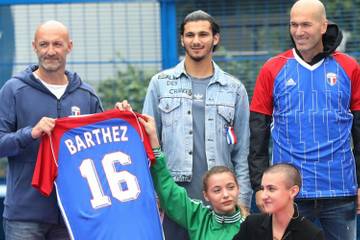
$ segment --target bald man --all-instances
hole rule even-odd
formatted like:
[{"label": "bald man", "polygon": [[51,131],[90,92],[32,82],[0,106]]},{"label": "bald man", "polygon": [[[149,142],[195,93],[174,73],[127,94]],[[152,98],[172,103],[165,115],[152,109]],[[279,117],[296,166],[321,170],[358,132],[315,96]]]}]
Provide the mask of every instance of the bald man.
[{"label": "bald man", "polygon": [[[294,48],[280,54],[267,61],[259,72],[250,108],[250,153],[248,157],[250,174],[252,186],[256,193],[256,200],[258,207],[262,209],[260,184],[263,171],[269,166],[270,158],[268,150],[270,135],[273,141],[272,156],[272,163],[290,163],[296,166],[301,172],[303,181],[303,187],[298,196],[298,204],[300,212],[311,220],[319,220],[328,240],[334,239],[351,240],[355,239],[355,227],[356,211],[359,205],[357,201],[358,187],[360,180],[360,75],[359,64],[352,58],[336,50],[340,43],[342,38],[341,32],[337,26],[327,20],[324,4],[317,0],[298,0],[291,9],[289,29]],[[353,140],[354,151],[350,148]]]},{"label": "bald man", "polygon": [[68,28],[61,23],[53,20],[41,24],[36,30],[32,45],[34,51],[38,57],[38,64],[30,66],[7,81],[0,91],[0,157],[8,157],[7,182],[7,190],[4,205],[3,222],[6,240],[57,239],[70,239],[58,207],[55,190],[49,198],[41,195],[38,191],[30,186],[39,145],[39,139],[42,135],[50,133],[54,126],[56,118],[64,117],[74,114],[88,114],[102,111],[101,102],[91,87],[82,81],[76,73],[65,70],[67,55],[71,52],[73,44],[70,38]]}]

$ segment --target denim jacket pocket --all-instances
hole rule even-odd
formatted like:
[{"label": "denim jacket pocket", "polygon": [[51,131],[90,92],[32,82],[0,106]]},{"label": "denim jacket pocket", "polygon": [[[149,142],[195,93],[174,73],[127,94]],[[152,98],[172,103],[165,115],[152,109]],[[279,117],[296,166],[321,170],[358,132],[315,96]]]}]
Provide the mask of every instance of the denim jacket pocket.
[{"label": "denim jacket pocket", "polygon": [[226,132],[229,126],[233,126],[234,122],[235,107],[229,106],[220,105],[218,106],[217,107],[217,112],[220,117],[219,121],[217,125],[222,128],[222,133],[226,135]]},{"label": "denim jacket pocket", "polygon": [[164,125],[165,126],[169,126],[175,123],[179,117],[180,115],[179,108],[181,104],[180,98],[161,98],[159,104],[159,109],[161,110],[161,114],[162,122]]}]

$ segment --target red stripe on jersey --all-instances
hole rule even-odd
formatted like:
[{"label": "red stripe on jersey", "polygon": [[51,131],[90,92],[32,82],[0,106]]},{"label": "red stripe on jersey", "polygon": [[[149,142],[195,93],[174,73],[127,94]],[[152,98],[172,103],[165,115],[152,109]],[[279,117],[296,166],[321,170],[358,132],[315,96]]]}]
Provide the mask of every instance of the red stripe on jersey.
[{"label": "red stripe on jersey", "polygon": [[250,111],[256,112],[268,115],[272,115],[273,111],[273,90],[274,82],[279,72],[283,67],[289,58],[293,58],[293,54],[291,49],[278,55],[270,59],[264,64],[259,73],[255,84],[254,93],[252,98],[250,107]]},{"label": "red stripe on jersey", "polygon": [[351,81],[351,96],[350,109],[353,110],[360,110],[360,67],[356,60],[346,54],[336,51],[333,55],[334,58],[340,65],[344,70],[350,79]]}]

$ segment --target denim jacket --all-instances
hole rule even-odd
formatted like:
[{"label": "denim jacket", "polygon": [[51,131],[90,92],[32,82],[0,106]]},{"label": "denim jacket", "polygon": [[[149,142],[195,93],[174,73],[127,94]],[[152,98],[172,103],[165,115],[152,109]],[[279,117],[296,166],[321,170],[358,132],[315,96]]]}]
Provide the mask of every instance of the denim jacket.
[{"label": "denim jacket", "polygon": [[[252,190],[250,186],[248,166],[247,158],[249,149],[249,107],[246,89],[240,81],[223,71],[213,62],[214,70],[214,76],[207,87],[205,105],[205,149],[208,167],[209,169],[217,165],[224,165],[233,169],[236,174],[240,188],[240,194],[239,198],[240,202],[249,207],[251,199]],[[185,70],[184,65],[184,60],[175,67],[156,74],[152,79],[148,88],[144,104],[143,112],[154,117],[156,121],[159,137],[163,149],[168,159],[167,164],[171,174],[176,181],[180,182],[191,181],[192,173],[193,159],[192,155],[193,151],[193,123],[192,106],[192,83]],[[227,135],[229,127],[233,127],[237,140],[237,144],[229,144],[227,141]]]}]

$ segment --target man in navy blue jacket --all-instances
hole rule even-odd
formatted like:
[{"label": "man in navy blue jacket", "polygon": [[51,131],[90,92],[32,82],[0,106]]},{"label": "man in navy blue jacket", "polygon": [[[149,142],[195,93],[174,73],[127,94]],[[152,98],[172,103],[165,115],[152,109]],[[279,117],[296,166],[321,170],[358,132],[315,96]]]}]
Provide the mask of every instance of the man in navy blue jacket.
[{"label": "man in navy blue jacket", "polygon": [[55,124],[55,119],[71,115],[88,114],[102,111],[101,103],[92,88],[83,82],[77,74],[65,70],[66,58],[71,51],[73,46],[67,29],[62,23],[55,21],[48,21],[37,27],[32,45],[34,50],[38,57],[39,64],[30,66],[7,81],[0,91],[0,157],[8,157],[7,182],[7,189],[3,216],[5,236],[7,240],[18,239],[69,239],[68,234],[58,207],[55,190],[50,197],[44,197],[35,189],[30,186],[39,145],[39,139],[44,134],[50,134]]}]

